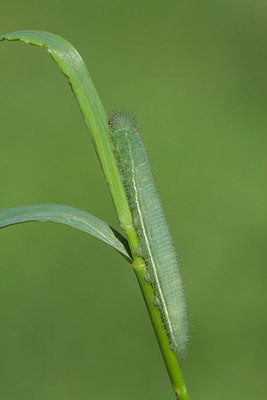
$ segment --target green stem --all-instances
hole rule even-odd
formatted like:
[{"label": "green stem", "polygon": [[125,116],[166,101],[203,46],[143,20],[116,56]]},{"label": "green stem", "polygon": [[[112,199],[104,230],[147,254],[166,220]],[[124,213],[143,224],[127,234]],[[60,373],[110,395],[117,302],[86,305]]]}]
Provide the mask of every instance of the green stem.
[{"label": "green stem", "polygon": [[177,399],[182,400],[189,400],[189,398],[182,374],[175,353],[171,350],[169,342],[159,309],[155,306],[154,301],[155,296],[151,285],[147,282],[146,277],[146,268],[145,264],[142,259],[136,258],[133,264],[134,269],[143,295],[157,339],[164,360],[171,382],[173,388],[175,392]]}]

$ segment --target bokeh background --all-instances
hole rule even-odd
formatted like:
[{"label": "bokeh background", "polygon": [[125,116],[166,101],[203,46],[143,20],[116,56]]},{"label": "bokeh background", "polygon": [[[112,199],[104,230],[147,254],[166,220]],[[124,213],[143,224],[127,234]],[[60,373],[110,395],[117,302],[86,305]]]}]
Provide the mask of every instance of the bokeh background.
[{"label": "bokeh background", "polygon": [[[266,191],[264,170],[266,135],[267,56],[266,51],[266,1],[223,0],[219,1],[125,1],[117,0],[67,1],[49,0],[45,2],[12,0],[1,5],[1,33],[24,29],[36,29],[54,32],[71,41],[83,56],[107,112],[125,107],[138,115],[156,180],[179,257],[186,291],[190,324],[190,338],[187,357],[180,363],[192,400],[262,398],[266,393],[264,363],[266,358],[265,275]],[[33,223],[0,230],[0,395],[3,400],[170,399],[174,397],[134,274],[121,257],[110,248],[85,234],[62,225]],[[0,48],[0,166],[1,176],[0,208],[39,203],[64,203],[86,210],[118,227],[116,215],[105,181],[79,109],[65,78],[44,50],[23,44],[2,42]]]}]

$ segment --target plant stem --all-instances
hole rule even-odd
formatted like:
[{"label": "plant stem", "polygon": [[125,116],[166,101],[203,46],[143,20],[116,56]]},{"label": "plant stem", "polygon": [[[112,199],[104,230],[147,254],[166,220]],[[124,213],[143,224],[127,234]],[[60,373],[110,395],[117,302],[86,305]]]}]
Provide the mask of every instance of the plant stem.
[{"label": "plant stem", "polygon": [[146,279],[146,267],[142,259],[138,258],[134,261],[133,265],[146,305],[157,339],[164,360],[171,382],[173,388],[175,392],[177,399],[182,400],[189,400],[189,398],[182,374],[179,366],[177,358],[175,354],[170,347],[169,340],[166,334],[166,330],[163,323],[161,314],[159,310],[154,303],[154,293],[151,285]]}]

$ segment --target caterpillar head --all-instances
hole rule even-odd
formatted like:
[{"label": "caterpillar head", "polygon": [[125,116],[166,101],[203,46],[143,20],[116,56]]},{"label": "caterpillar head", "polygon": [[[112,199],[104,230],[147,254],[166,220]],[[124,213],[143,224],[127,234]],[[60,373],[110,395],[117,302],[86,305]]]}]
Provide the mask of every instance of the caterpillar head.
[{"label": "caterpillar head", "polygon": [[118,130],[122,129],[122,130],[131,132],[133,130],[137,131],[138,127],[137,121],[135,115],[131,114],[132,113],[121,111],[123,112],[118,112],[110,116],[108,122],[110,128],[113,133],[114,130]]}]

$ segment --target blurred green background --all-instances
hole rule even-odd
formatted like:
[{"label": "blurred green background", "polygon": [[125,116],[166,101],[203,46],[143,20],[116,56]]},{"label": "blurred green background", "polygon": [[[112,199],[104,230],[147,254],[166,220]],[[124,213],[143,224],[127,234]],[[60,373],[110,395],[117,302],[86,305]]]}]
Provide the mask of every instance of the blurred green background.
[{"label": "blurred green background", "polygon": [[[185,285],[191,329],[188,355],[181,365],[192,400],[262,398],[266,392],[264,373],[266,323],[264,301],[266,207],[264,169],[266,126],[267,59],[266,50],[266,3],[260,0],[186,1],[124,1],[118,0],[68,1],[48,0],[44,2],[14,0],[1,5],[1,33],[24,29],[46,30],[59,34],[73,43],[84,58],[108,114],[123,107],[133,111],[138,115],[160,193],[181,265]],[[122,258],[110,248],[85,234],[58,224],[36,224],[15,226],[0,232],[0,395],[3,400],[170,399],[174,397],[134,274]],[[44,50],[18,43],[2,42],[0,46],[0,159],[1,185],[0,208],[49,202],[69,204],[88,211],[118,227],[115,211],[101,170],[79,109],[65,78]]]}]

